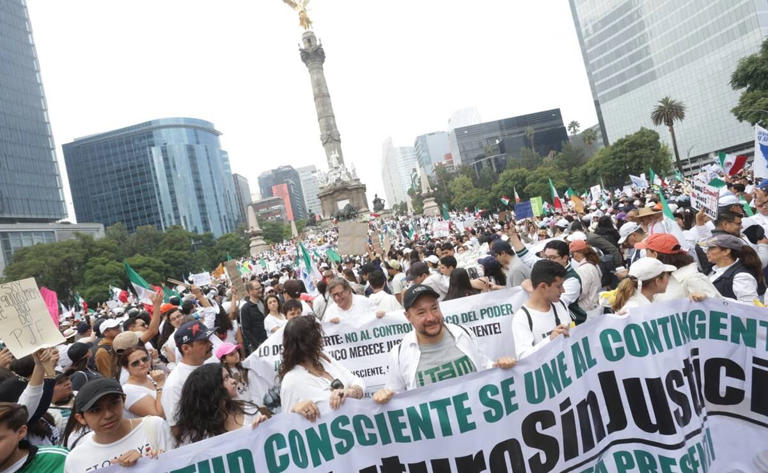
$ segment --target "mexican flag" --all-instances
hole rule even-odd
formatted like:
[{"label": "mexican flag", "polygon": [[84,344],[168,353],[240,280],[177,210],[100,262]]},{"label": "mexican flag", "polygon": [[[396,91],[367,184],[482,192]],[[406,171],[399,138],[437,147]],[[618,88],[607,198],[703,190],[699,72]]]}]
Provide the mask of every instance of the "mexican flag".
[{"label": "mexican flag", "polygon": [[518,203],[522,202],[520,197],[516,191],[516,188],[513,188],[515,202]]},{"label": "mexican flag", "polygon": [[123,264],[127,275],[138,297],[139,302],[147,304],[152,304],[152,298],[155,292],[151,285],[144,280],[137,272],[126,263]]},{"label": "mexican flag", "polygon": [[650,181],[651,185],[658,185],[662,187],[666,187],[666,184],[662,178],[657,176],[656,176],[655,172],[651,169],[649,169],[649,173]]},{"label": "mexican flag", "polygon": [[450,214],[448,206],[446,203],[443,203],[441,207],[441,214],[443,219],[445,220],[449,220],[450,218]]},{"label": "mexican flag", "polygon": [[551,180],[551,178],[549,178],[549,182],[552,202],[555,208],[561,210],[563,209],[563,205],[555,188]]},{"label": "mexican flag", "polygon": [[326,250],[326,254],[331,261],[336,263],[340,263],[342,260],[340,256],[334,249],[330,248]]},{"label": "mexican flag", "polygon": [[503,195],[500,200],[505,206],[509,205],[510,201],[510,200],[507,196]]},{"label": "mexican flag", "polygon": [[675,170],[675,177],[678,182],[684,182],[684,178],[682,174],[681,174],[679,170]]},{"label": "mexican flag", "polygon": [[119,300],[119,297],[122,291],[121,289],[110,285],[109,287],[110,293],[110,299],[115,301]]},{"label": "mexican flag", "polygon": [[735,156],[731,154],[720,152],[718,155],[718,162],[728,176],[732,176],[736,174],[743,169],[747,161],[747,155],[741,155]]}]

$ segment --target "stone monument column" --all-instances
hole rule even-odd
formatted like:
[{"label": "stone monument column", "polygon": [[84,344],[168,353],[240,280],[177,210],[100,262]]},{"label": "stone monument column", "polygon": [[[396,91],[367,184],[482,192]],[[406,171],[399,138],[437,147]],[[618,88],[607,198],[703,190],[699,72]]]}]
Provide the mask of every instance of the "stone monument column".
[{"label": "stone monument column", "polygon": [[329,169],[344,167],[344,162],[339,131],[338,130],[323,67],[325,60],[325,53],[323,47],[318,42],[314,32],[310,30],[303,33],[302,39],[301,58],[307,67],[310,75],[315,104],[321,135],[321,141],[325,151]]},{"label": "stone monument column", "polygon": [[259,254],[267,250],[269,247],[264,240],[262,236],[263,232],[260,228],[257,219],[255,211],[252,205],[248,205],[247,210],[247,217],[249,229],[245,231],[249,238],[250,257],[259,257]]}]

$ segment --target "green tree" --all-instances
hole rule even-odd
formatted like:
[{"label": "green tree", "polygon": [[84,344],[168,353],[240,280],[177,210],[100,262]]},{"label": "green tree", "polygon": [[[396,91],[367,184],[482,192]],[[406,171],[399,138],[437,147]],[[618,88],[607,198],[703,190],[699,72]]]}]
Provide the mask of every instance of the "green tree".
[{"label": "green tree", "polygon": [[744,121],[753,125],[757,124],[764,128],[768,128],[768,38],[762,44],[759,52],[741,59],[731,76],[730,84],[734,90],[742,90],[739,100],[738,105],[731,110],[735,117],[740,121]]},{"label": "green tree", "polygon": [[584,167],[583,174],[589,181],[584,185],[596,183],[602,177],[606,185],[613,187],[619,187],[629,180],[629,174],[638,175],[652,169],[661,176],[671,171],[670,152],[660,141],[658,132],[643,127],[639,131],[615,141],[612,145],[599,150],[595,156],[590,159]]},{"label": "green tree", "polygon": [[101,303],[109,299],[110,295],[108,290],[110,286],[124,288],[128,286],[128,282],[122,262],[103,257],[96,257],[88,261],[84,267],[83,278],[83,282],[77,289],[80,295],[91,305]]},{"label": "green tree", "polygon": [[553,160],[553,164],[558,168],[569,172],[581,166],[587,162],[587,158],[582,148],[574,146],[570,143],[565,143],[560,152],[556,154]]},{"label": "green tree", "polygon": [[524,190],[531,172],[524,168],[511,168],[505,170],[500,174],[497,182],[493,185],[491,193],[497,198],[499,198],[504,195],[508,196],[510,199],[514,199],[514,192],[517,191],[521,198],[525,201],[528,197]]},{"label": "green tree", "polygon": [[442,207],[442,204],[446,204],[451,205],[451,194],[448,185],[453,176],[448,171],[446,167],[441,165],[437,165],[434,167],[435,177],[434,181],[435,195],[435,199],[438,205]]},{"label": "green tree", "polygon": [[283,239],[283,229],[284,225],[282,223],[271,221],[266,221],[264,222],[259,222],[260,227],[263,231],[263,236],[266,243],[272,244],[281,242]]},{"label": "green tree", "polygon": [[681,121],[685,118],[685,113],[686,107],[682,102],[674,100],[667,96],[661,99],[651,113],[651,118],[655,126],[663,125],[667,126],[671,137],[675,159],[677,169],[682,173],[683,171],[682,164],[680,160],[676,138],[674,130],[674,122]]},{"label": "green tree", "polygon": [[125,244],[125,256],[131,256],[141,254],[147,255],[152,253],[160,244],[163,238],[163,233],[154,226],[150,225],[145,226],[139,226],[134,233],[129,235]]},{"label": "green tree", "polygon": [[534,127],[530,126],[529,126],[525,128],[524,133],[528,140],[528,142],[530,149],[535,151],[535,131]]},{"label": "green tree", "polygon": [[473,208],[477,205],[479,198],[479,192],[472,182],[470,178],[464,175],[460,175],[452,180],[449,186],[452,196],[452,206],[457,209]]},{"label": "green tree", "polygon": [[414,214],[419,214],[423,213],[424,199],[421,193],[412,187],[407,190],[408,195],[411,199],[411,205],[413,209]]},{"label": "green tree", "polygon": [[177,277],[178,268],[169,268],[163,261],[156,257],[151,257],[138,254],[125,259],[125,261],[151,285],[159,285],[163,284],[168,276]]},{"label": "green tree", "polygon": [[550,200],[551,192],[550,194],[549,179],[551,179],[553,183],[560,193],[561,199],[563,196],[563,192],[569,185],[567,172],[563,170],[552,167],[542,166],[530,172],[524,192],[530,197],[542,196],[545,200]]},{"label": "green tree", "polygon": [[580,128],[580,124],[579,122],[574,120],[568,123],[567,128],[568,130],[571,135],[575,135],[579,133]]},{"label": "green tree", "polygon": [[65,301],[71,302],[75,287],[81,284],[84,266],[88,256],[81,240],[74,239],[65,241],[31,246],[18,249],[14,254],[10,264],[5,267],[5,280],[10,281],[34,277],[39,286],[45,286],[54,291]]}]

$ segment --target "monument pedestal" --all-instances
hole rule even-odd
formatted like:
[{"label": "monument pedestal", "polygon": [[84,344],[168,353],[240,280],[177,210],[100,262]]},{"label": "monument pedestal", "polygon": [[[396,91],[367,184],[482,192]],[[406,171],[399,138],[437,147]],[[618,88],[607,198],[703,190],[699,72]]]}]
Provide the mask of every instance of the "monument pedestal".
[{"label": "monument pedestal", "polygon": [[266,251],[269,247],[262,237],[260,229],[257,234],[253,234],[256,232],[251,232],[250,242],[249,246],[250,250],[250,256],[254,258],[258,257],[262,252]]},{"label": "monument pedestal", "polygon": [[431,195],[424,198],[423,212],[421,213],[425,216],[430,217],[437,217],[441,215],[441,212],[439,207],[435,200]]},{"label": "monument pedestal", "polygon": [[349,181],[337,181],[326,186],[320,187],[318,194],[321,203],[323,218],[329,218],[338,211],[343,209],[346,204],[350,204],[360,212],[369,212],[366,194],[366,186],[356,179]]}]

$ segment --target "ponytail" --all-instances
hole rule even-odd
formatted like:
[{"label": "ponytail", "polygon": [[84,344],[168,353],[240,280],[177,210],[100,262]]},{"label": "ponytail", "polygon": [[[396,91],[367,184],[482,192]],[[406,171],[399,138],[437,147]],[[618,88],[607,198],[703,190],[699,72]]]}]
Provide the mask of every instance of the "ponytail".
[{"label": "ponytail", "polygon": [[635,293],[638,289],[638,281],[636,277],[632,276],[629,276],[620,282],[616,290],[614,302],[612,305],[613,312],[618,312]]}]

